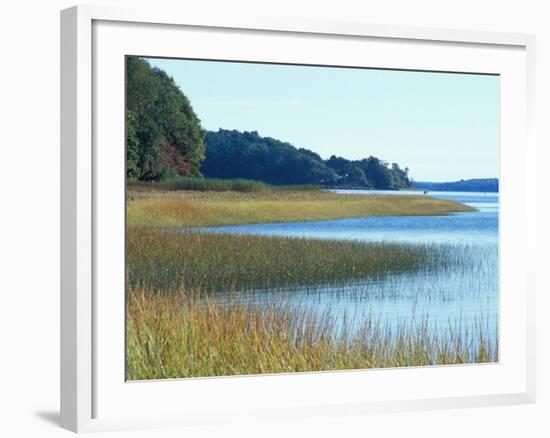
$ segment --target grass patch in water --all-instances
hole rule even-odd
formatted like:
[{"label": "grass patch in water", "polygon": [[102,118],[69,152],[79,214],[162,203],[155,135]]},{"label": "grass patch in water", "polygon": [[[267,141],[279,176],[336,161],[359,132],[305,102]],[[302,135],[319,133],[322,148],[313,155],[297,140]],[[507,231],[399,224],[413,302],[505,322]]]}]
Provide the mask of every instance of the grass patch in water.
[{"label": "grass patch in water", "polygon": [[272,190],[248,192],[226,191],[182,191],[142,190],[137,186],[127,191],[127,225],[178,227],[218,226],[263,223],[314,221],[373,216],[426,215],[442,215],[454,212],[474,211],[475,209],[453,201],[433,198],[428,196],[339,194],[318,190]]},{"label": "grass patch in water", "polygon": [[144,227],[129,227],[127,234],[127,266],[129,285],[168,291],[183,287],[190,288],[200,287],[208,291],[235,289],[284,287],[288,286],[342,282],[390,273],[396,273],[428,268],[433,263],[444,263],[444,258],[435,249],[436,245],[422,245],[387,243],[376,243],[261,236],[205,233],[186,231],[179,232],[167,231]]}]

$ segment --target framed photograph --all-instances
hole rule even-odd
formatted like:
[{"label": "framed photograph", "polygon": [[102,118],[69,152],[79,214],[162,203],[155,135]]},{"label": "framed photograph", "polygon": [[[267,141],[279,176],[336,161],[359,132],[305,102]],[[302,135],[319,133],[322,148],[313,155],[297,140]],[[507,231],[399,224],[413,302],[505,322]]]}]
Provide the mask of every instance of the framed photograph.
[{"label": "framed photograph", "polygon": [[62,157],[61,424],[70,431],[84,431],[217,423],[242,418],[288,418],[506,404],[532,403],[535,398],[533,246],[535,227],[535,147],[532,136],[534,37],[527,35],[295,20],[194,16],[188,13],[130,10],[78,6],[61,13]]}]

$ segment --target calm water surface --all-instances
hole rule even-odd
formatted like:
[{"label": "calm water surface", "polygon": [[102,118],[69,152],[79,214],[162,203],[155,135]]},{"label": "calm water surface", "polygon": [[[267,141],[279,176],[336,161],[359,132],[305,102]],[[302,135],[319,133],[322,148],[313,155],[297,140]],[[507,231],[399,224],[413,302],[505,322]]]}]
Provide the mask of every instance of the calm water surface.
[{"label": "calm water surface", "polygon": [[[454,263],[441,269],[393,275],[336,285],[266,291],[253,295],[232,296],[231,299],[243,299],[262,305],[277,300],[321,312],[331,312],[336,321],[346,321],[353,327],[369,316],[388,327],[429,325],[430,329],[442,336],[470,333],[481,324],[488,339],[496,339],[498,327],[498,193],[429,192],[429,196],[457,201],[475,207],[478,211],[440,216],[408,216],[372,217],[310,222],[259,224],[208,228],[207,232],[285,236],[318,239],[333,239],[366,241],[405,242],[411,244],[438,244],[448,252]],[[336,193],[371,194],[419,194],[419,192],[352,191],[336,190]]]}]

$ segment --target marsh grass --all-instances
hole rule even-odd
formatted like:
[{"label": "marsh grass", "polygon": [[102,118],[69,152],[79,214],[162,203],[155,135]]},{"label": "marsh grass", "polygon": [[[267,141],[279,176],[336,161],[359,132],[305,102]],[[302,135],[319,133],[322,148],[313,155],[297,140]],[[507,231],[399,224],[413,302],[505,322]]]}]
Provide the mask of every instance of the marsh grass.
[{"label": "marsh grass", "polygon": [[264,182],[245,179],[226,179],[208,178],[192,177],[172,176],[161,181],[160,187],[170,190],[183,190],[206,191],[225,191],[248,192],[257,192],[270,190],[272,188]]},{"label": "marsh grass", "polygon": [[442,266],[446,260],[443,252],[434,245],[421,245],[386,243],[372,243],[265,236],[204,233],[189,231],[176,232],[150,228],[129,227],[127,233],[127,268],[129,284],[134,287],[138,285],[160,291],[170,291],[175,289],[200,287],[208,291],[224,291],[231,288],[244,289],[272,288],[299,285],[319,285],[325,283],[349,282],[355,279],[371,278],[389,273],[397,273],[428,268],[435,264]]},{"label": "marsh grass", "polygon": [[[128,192],[127,217],[127,299],[126,341],[127,379],[132,380],[391,367],[490,362],[498,360],[496,332],[481,324],[449,326],[447,330],[436,330],[428,318],[418,323],[388,321],[373,315],[347,315],[329,305],[324,307],[299,304],[301,290],[306,300],[311,298],[310,290],[318,290],[321,300],[332,294],[364,300],[378,293],[391,300],[397,288],[401,296],[405,288],[418,299],[428,294],[427,300],[445,300],[447,292],[440,287],[454,275],[462,278],[461,270],[475,273],[470,284],[461,284],[474,294],[480,293],[479,277],[492,278],[484,263],[474,263],[468,248],[463,246],[356,242],[200,232],[195,227],[272,222],[319,220],[364,216],[444,214],[472,209],[458,203],[421,196],[345,195],[319,191],[233,188],[229,190],[206,185],[192,190],[167,190],[159,185],[153,190],[136,185]],[[416,274],[433,276],[433,286],[426,290],[423,282],[415,283]],[[489,259],[481,254],[475,260]],[[384,287],[372,287],[378,281]]]},{"label": "marsh grass", "polygon": [[410,327],[405,324],[394,326],[384,325],[372,317],[362,320],[358,330],[347,330],[345,319],[336,330],[336,322],[329,312],[319,314],[281,302],[259,307],[238,301],[221,304],[199,292],[180,290],[168,295],[158,294],[139,288],[131,288],[128,293],[127,310],[127,379],[132,380],[316,371],[493,362],[498,360],[498,342],[487,340],[484,335],[483,326],[474,324],[471,331],[463,330],[443,336],[433,334],[426,323]]},{"label": "marsh grass", "polygon": [[437,199],[428,196],[339,194],[318,190],[271,190],[247,192],[227,191],[177,191],[140,189],[140,186],[133,186],[127,192],[127,225],[175,227],[203,227],[263,223],[311,221],[373,216],[418,215],[441,215],[453,212],[473,211],[473,208],[449,200]]},{"label": "marsh grass", "polygon": [[142,181],[127,179],[127,188],[129,192],[154,193],[159,193],[173,191],[204,191],[223,192],[228,191],[249,193],[250,192],[283,191],[321,191],[322,187],[312,184],[276,185],[271,185],[260,181],[240,178],[228,179],[196,177],[187,177],[170,175],[159,181]]}]

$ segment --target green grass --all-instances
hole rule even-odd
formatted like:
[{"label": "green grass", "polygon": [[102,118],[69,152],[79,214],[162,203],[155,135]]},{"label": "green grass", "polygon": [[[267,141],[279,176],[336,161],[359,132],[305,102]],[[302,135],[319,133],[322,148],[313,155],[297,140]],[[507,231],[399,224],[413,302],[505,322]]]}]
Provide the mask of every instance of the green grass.
[{"label": "green grass", "polygon": [[232,191],[174,191],[141,189],[139,185],[128,190],[127,211],[127,224],[132,225],[174,227],[215,226],[263,223],[328,220],[333,219],[375,216],[412,215],[441,215],[453,212],[473,211],[473,208],[452,201],[432,198],[428,196],[394,195],[346,195],[314,190],[271,190],[247,193]]},{"label": "green grass", "polygon": [[150,228],[130,227],[127,233],[127,265],[129,285],[167,291],[180,288],[202,288],[209,291],[234,289],[263,288],[343,282],[386,274],[422,269],[426,269],[430,264],[445,262],[441,251],[435,251],[435,245],[410,245],[390,243],[370,243],[263,236],[164,231]]},{"label": "green grass", "polygon": [[161,187],[171,190],[183,190],[206,191],[226,191],[249,192],[256,192],[270,190],[269,186],[263,182],[245,179],[219,179],[213,178],[185,177],[178,176],[165,179],[160,184]]},{"label": "green grass", "polygon": [[132,380],[315,371],[493,362],[498,360],[497,343],[486,342],[481,325],[475,325],[458,335],[436,336],[427,329],[427,321],[414,328],[405,325],[390,327],[381,324],[371,317],[364,320],[355,334],[343,327],[335,337],[335,321],[329,313],[316,314],[280,303],[262,307],[236,302],[222,304],[183,290],[167,295],[152,294],[140,289],[129,289],[127,306],[127,379]]},{"label": "green grass", "polygon": [[144,192],[175,191],[213,191],[218,192],[231,191],[247,193],[252,192],[279,191],[320,191],[319,185],[272,185],[256,180],[245,179],[241,178],[229,179],[194,177],[186,177],[178,175],[170,175],[157,182],[147,182],[132,180],[127,181],[129,190]]}]

